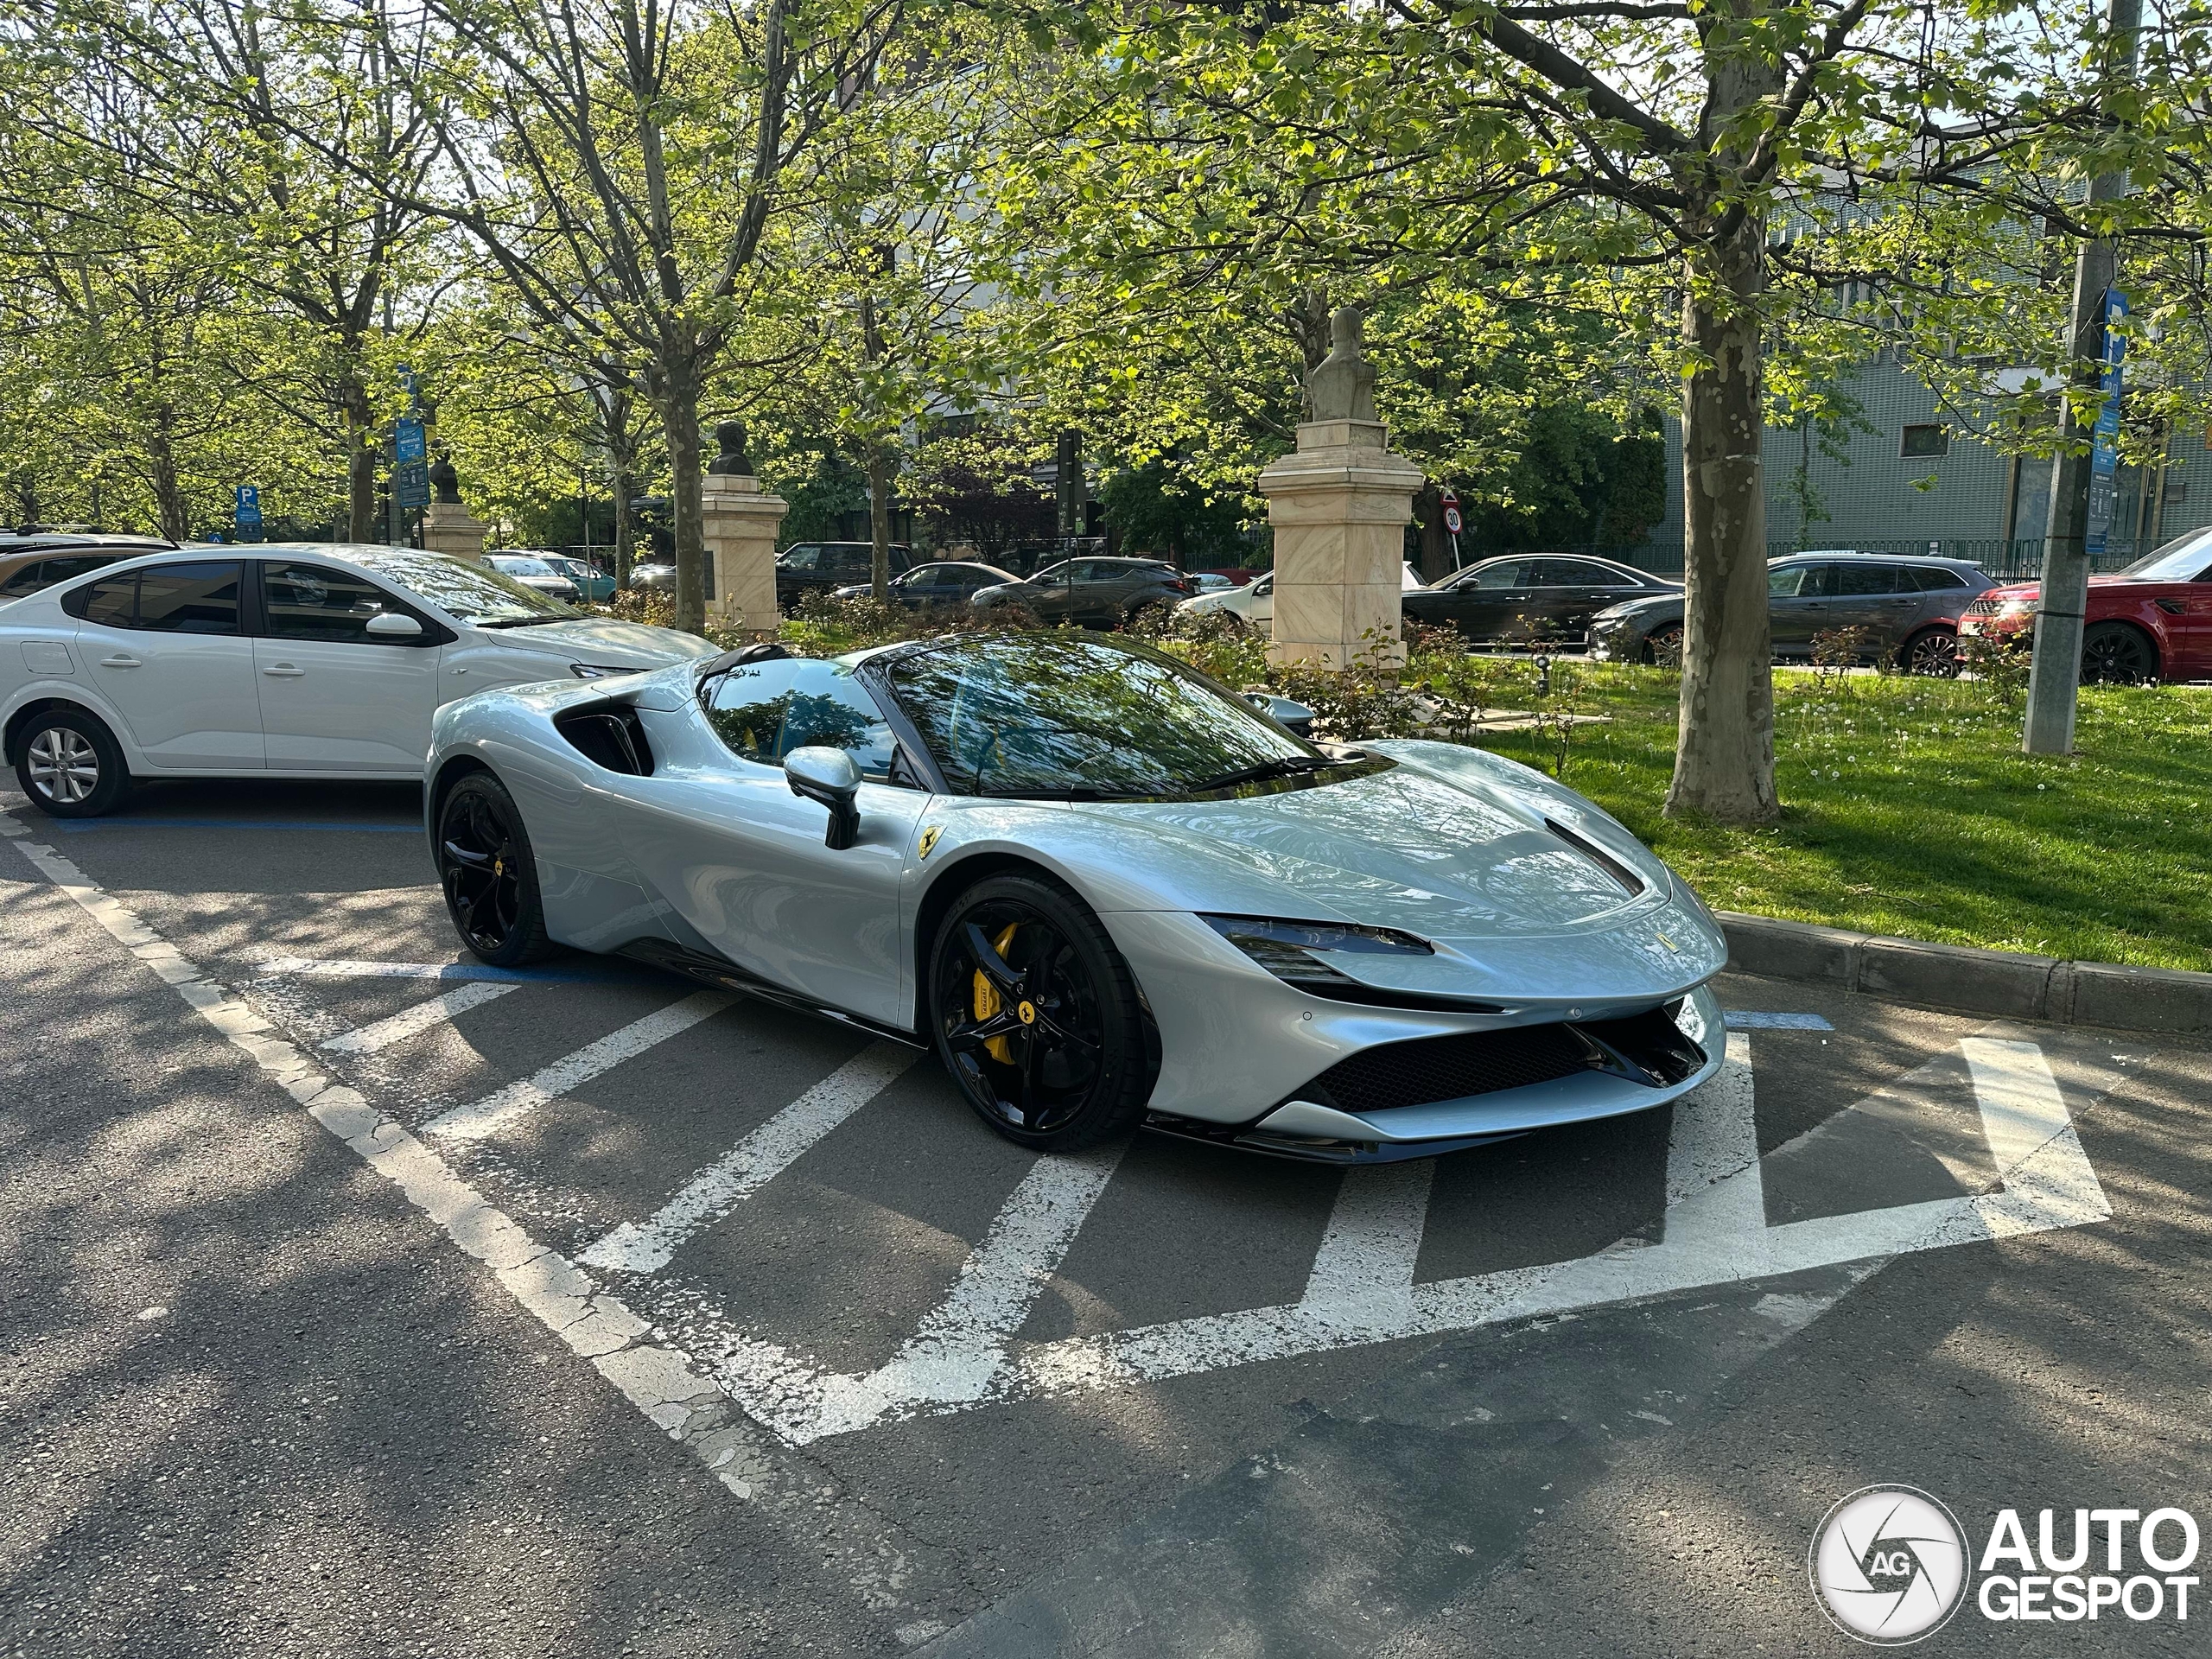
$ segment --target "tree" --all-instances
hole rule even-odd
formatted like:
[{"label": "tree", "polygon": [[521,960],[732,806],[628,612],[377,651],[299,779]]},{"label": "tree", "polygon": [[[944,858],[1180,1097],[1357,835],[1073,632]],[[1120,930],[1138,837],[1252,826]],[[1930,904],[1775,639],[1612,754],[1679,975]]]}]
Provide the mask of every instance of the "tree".
[{"label": "tree", "polygon": [[2065,175],[2082,154],[2120,151],[2145,179],[2167,168],[2164,131],[2200,124],[2195,68],[2177,68],[2117,121],[2097,110],[2080,57],[2097,40],[2094,12],[2080,3],[1934,10],[1892,0],[1530,0],[1529,4],[1391,0],[1365,10],[1272,0],[1268,4],[1070,19],[1077,40],[1058,121],[1046,123],[1026,172],[1033,194],[1076,205],[1130,285],[1186,292],[1193,272],[1285,283],[1335,279],[1385,291],[1446,278],[1465,289],[1655,321],[1671,307],[1676,323],[1658,364],[1680,384],[1689,601],[1678,753],[1668,810],[1752,824],[1776,816],[1762,467],[1769,343],[1841,281],[1892,295],[1915,329],[1937,334],[1984,262],[1948,286],[1911,261],[1904,270],[1858,270],[1847,257],[1859,229],[1903,204],[1945,216],[1950,238],[1988,250],[2023,222],[2079,226]]}]

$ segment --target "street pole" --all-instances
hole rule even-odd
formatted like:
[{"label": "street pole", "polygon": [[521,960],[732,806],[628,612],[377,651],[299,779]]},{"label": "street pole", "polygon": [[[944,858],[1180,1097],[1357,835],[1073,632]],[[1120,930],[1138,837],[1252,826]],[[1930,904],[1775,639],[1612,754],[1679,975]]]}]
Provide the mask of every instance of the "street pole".
[{"label": "street pole", "polygon": [[[2067,753],[2073,749],[2089,569],[2087,545],[2092,461],[2087,423],[2080,418],[2074,393],[2098,385],[2102,376],[2106,296],[2117,276],[2118,248],[2111,238],[2084,241],[2078,252],[2070,321],[2071,391],[2060,403],[2059,428],[2062,447],[2055,461],[2022,747],[2028,753]],[[2110,0],[2105,105],[2109,110],[2113,84],[2134,78],[2141,0]],[[2089,188],[2088,213],[2126,194],[2126,173],[2098,175]]]}]

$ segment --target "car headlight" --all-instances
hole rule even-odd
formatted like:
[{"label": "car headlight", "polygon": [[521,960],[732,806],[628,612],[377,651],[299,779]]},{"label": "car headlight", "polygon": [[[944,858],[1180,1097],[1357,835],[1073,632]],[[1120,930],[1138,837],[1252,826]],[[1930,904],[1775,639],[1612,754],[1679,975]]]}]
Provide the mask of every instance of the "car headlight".
[{"label": "car headlight", "polygon": [[2006,599],[1999,604],[1993,615],[2001,618],[2015,618],[2033,614],[2038,602],[2033,599],[2015,597]]},{"label": "car headlight", "polygon": [[585,663],[571,663],[571,671],[577,678],[588,680],[633,674],[643,671],[629,666],[601,664]]},{"label": "car headlight", "polygon": [[1243,916],[1205,914],[1199,918],[1258,965],[1287,983],[1329,983],[1344,982],[1349,977],[1323,958],[1321,953],[1370,954],[1405,957],[1434,955],[1434,947],[1418,937],[1390,929],[1342,924],[1296,921]]}]

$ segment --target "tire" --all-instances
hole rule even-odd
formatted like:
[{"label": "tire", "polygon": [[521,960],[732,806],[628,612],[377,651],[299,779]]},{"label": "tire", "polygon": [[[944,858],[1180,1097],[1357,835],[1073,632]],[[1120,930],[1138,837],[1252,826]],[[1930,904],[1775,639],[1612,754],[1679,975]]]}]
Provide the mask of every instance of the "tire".
[{"label": "tire", "polygon": [[1071,891],[1046,880],[1009,875],[986,878],[958,896],[936,935],[928,970],[928,1017],[938,1055],[978,1116],[1001,1136],[1034,1150],[1066,1154],[1132,1133],[1141,1118],[1154,1081],[1135,976],[1096,918]]},{"label": "tire", "polygon": [[1646,664],[1680,666],[1683,645],[1683,625],[1676,624],[1669,626],[1646,637],[1642,650],[1642,659]]},{"label": "tire", "polygon": [[490,773],[474,772],[462,778],[440,804],[435,858],[449,913],[467,950],[489,965],[516,967],[547,957],[554,949],[547,933],[534,859],[519,811],[508,791]]},{"label": "tire", "polygon": [[2159,677],[2158,652],[2155,642],[2139,629],[2125,622],[2106,621],[2090,625],[2082,636],[2081,679],[2082,683],[2141,683]]},{"label": "tire", "polygon": [[1910,637],[1897,652],[1897,664],[1909,675],[1955,678],[1960,671],[1958,636],[1954,629],[1939,626],[1922,630]]},{"label": "tire", "polygon": [[32,716],[22,727],[17,740],[16,773],[19,784],[34,805],[48,815],[63,818],[92,817],[115,810],[129,795],[130,781],[121,747],[104,722],[84,710],[64,707]]}]

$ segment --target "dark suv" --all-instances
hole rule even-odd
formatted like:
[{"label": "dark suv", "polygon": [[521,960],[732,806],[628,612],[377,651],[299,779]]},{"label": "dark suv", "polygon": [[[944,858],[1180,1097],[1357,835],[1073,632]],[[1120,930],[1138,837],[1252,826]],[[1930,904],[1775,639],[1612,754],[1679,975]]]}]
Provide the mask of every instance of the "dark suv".
[{"label": "dark suv", "polygon": [[[779,555],[776,563],[777,600],[779,608],[790,609],[809,591],[829,591],[871,580],[872,545],[869,542],[830,541],[795,543]],[[889,548],[891,576],[905,575],[914,564],[910,547],[894,543]]]},{"label": "dark suv", "polygon": [[1047,622],[1066,620],[1085,626],[1111,626],[1125,623],[1147,608],[1171,607],[1196,594],[1196,584],[1166,562],[1124,557],[1082,557],[1061,561],[1022,581],[981,589],[970,602],[982,610],[1019,605]]},{"label": "dark suv", "polygon": [[[1807,551],[1770,562],[1768,584],[1773,655],[1782,660],[1808,658],[1818,636],[1847,628],[1862,628],[1861,661],[1891,660],[1912,673],[1948,676],[1957,672],[1958,625],[1967,606],[1996,584],[1979,569],[1961,560],[1836,551]],[[1589,654],[1593,660],[1680,661],[1685,602],[1680,591],[1617,603],[1592,619],[1588,632]]]}]

